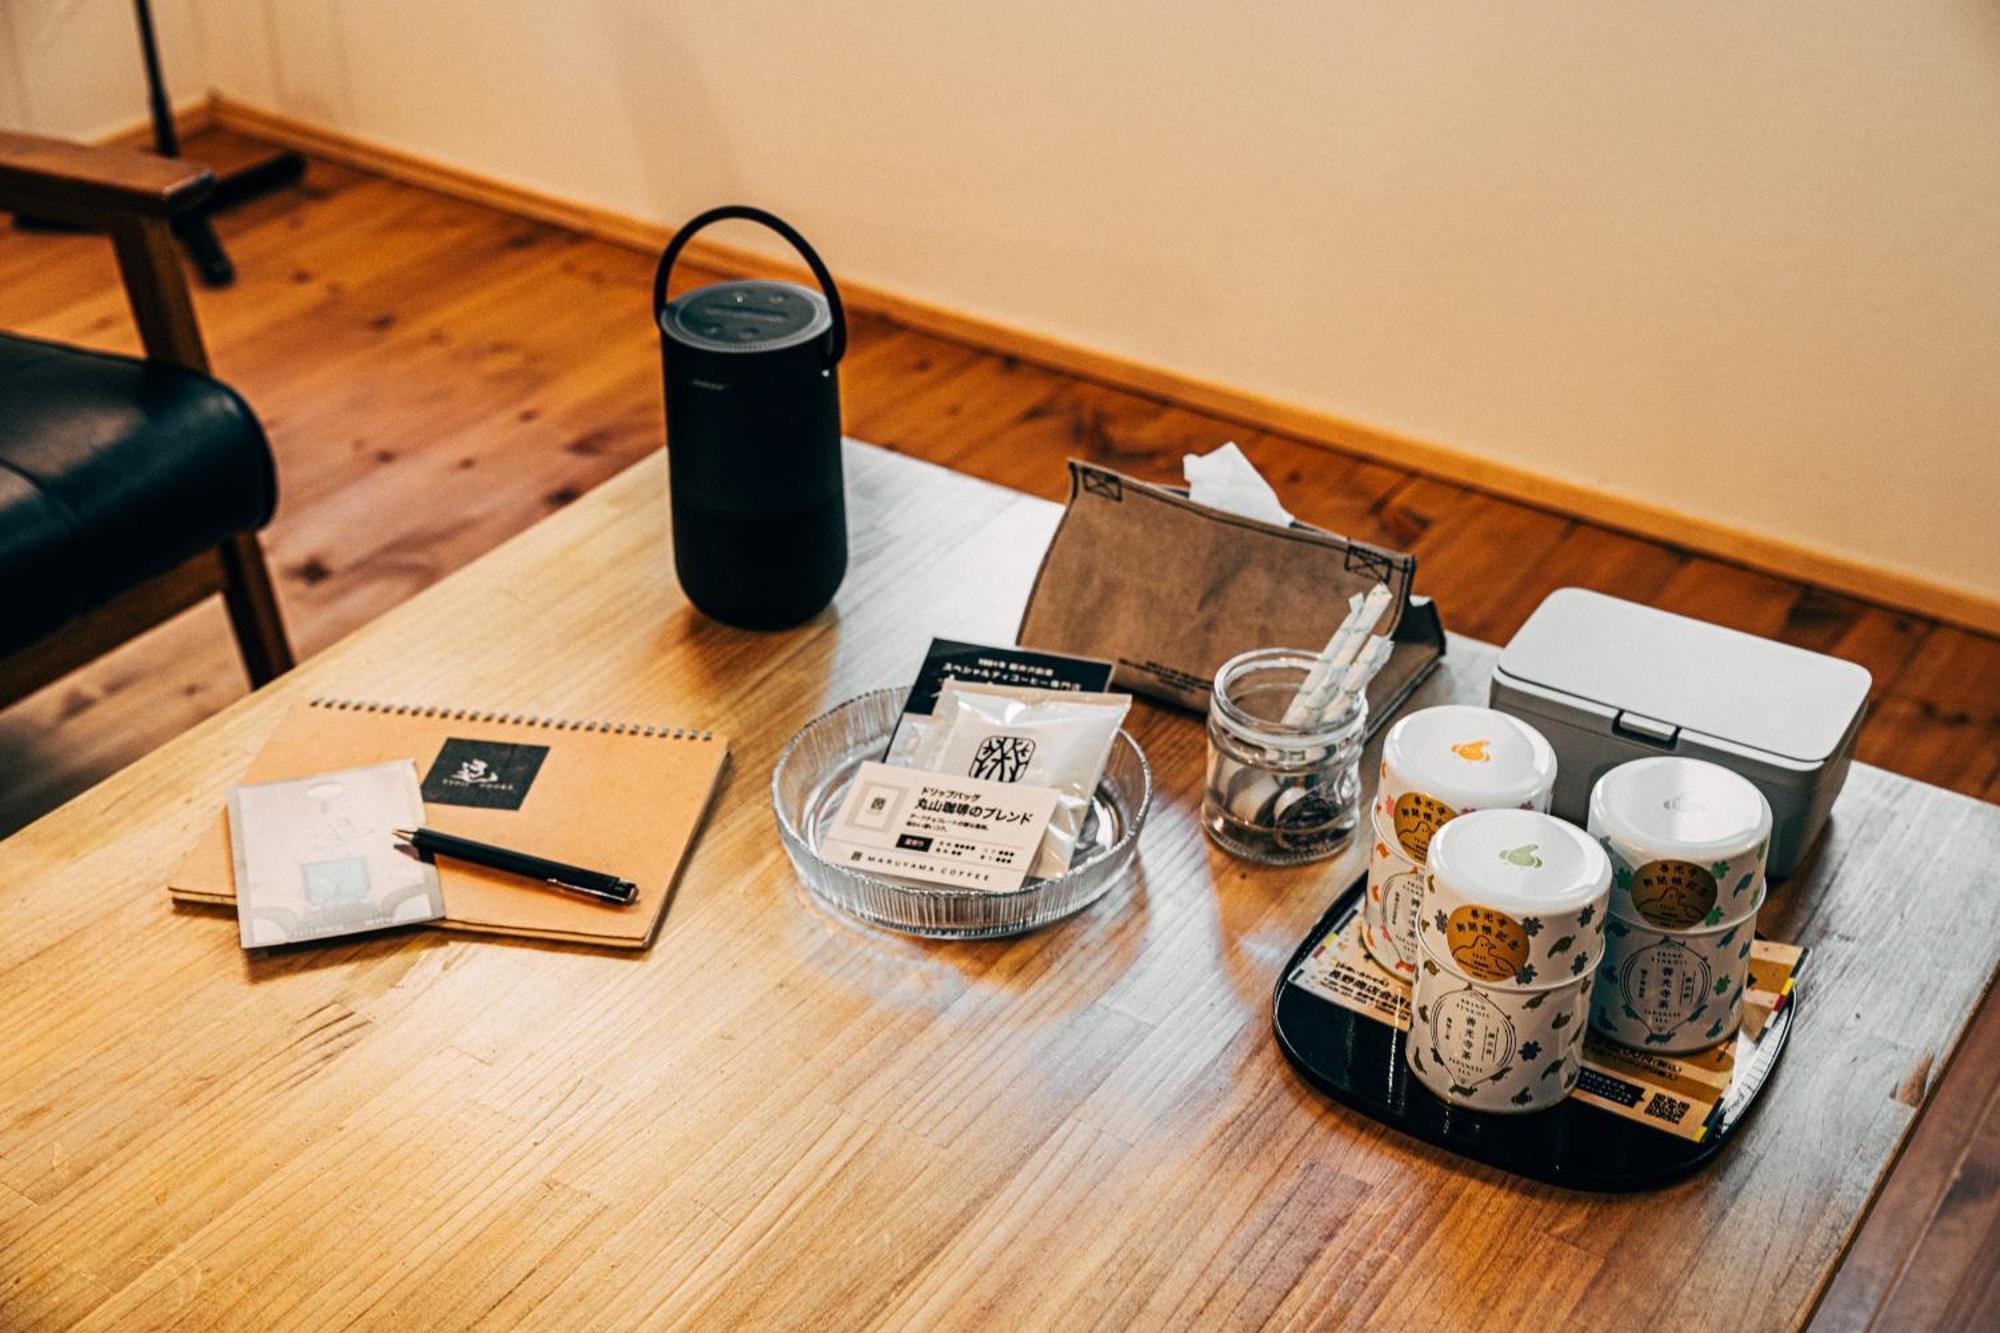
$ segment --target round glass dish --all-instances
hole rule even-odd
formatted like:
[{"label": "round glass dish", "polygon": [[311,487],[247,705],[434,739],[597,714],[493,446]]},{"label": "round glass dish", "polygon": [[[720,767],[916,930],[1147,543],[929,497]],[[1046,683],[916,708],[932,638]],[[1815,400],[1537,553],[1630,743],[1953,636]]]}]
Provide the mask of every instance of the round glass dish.
[{"label": "round glass dish", "polygon": [[988,938],[1023,933],[1074,915],[1098,899],[1130,870],[1151,799],[1153,778],[1142,750],[1126,731],[1118,731],[1068,872],[1002,893],[896,881],[825,861],[817,850],[823,830],[831,825],[860,764],[884,755],[908,690],[893,687],[858,696],[807,722],[785,747],[772,774],[772,800],[780,837],[802,881],[815,896],[844,912],[876,925],[931,938]]}]

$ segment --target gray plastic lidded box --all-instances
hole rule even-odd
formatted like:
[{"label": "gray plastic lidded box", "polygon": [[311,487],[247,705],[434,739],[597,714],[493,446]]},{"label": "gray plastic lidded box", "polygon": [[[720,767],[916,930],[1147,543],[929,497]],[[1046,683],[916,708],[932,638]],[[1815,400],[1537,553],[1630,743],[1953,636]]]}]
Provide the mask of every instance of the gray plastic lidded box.
[{"label": "gray plastic lidded box", "polygon": [[1589,794],[1599,776],[1625,760],[1675,753],[1722,764],[1755,783],[1771,805],[1775,824],[1766,872],[1777,878],[1790,873],[1817,836],[1846,777],[1871,683],[1870,672],[1854,663],[1578,588],[1562,588],[1548,595],[1502,652],[1490,685],[1490,704],[1542,730],[1558,755],[1553,813],[1580,825],[1586,821]]}]

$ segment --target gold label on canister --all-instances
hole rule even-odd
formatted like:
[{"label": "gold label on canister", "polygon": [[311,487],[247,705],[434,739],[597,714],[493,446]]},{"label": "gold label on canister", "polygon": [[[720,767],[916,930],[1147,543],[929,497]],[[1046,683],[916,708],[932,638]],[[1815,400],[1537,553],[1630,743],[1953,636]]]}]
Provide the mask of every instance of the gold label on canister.
[{"label": "gold label on canister", "polygon": [[1717,904],[1718,886],[1714,873],[1699,864],[1680,860],[1658,860],[1641,865],[1632,875],[1630,895],[1634,907],[1645,920],[1664,929],[1686,929],[1704,921]]},{"label": "gold label on canister", "polygon": [[1499,982],[1514,979],[1525,965],[1529,955],[1528,935],[1519,922],[1505,912],[1468,905],[1453,910],[1444,922],[1447,952],[1466,974],[1477,979]]},{"label": "gold label on canister", "polygon": [[1394,830],[1399,842],[1410,860],[1420,863],[1425,861],[1431,839],[1439,828],[1457,815],[1452,808],[1424,793],[1412,791],[1405,793],[1396,800],[1393,814]]}]

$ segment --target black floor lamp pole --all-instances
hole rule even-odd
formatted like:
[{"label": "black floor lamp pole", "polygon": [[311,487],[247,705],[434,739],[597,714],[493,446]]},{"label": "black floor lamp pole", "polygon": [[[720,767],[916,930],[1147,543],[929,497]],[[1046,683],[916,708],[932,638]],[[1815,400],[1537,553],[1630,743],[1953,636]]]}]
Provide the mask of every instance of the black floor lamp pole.
[{"label": "black floor lamp pole", "polygon": [[[214,231],[210,214],[299,182],[307,166],[302,154],[285,150],[235,171],[218,174],[216,184],[200,205],[175,218],[174,231],[204,284],[213,287],[228,286],[235,277],[233,266]],[[134,0],[147,81],[155,151],[164,157],[180,156],[179,138],[163,76],[149,0]]]}]

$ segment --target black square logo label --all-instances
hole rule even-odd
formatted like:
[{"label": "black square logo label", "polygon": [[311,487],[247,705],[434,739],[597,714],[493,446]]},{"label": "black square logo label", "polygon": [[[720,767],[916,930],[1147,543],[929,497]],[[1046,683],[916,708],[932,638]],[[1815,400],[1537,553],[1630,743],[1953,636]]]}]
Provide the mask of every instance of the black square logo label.
[{"label": "black square logo label", "polygon": [[455,738],[447,739],[422,784],[422,798],[427,802],[511,810],[519,810],[549,751],[547,746]]},{"label": "black square logo label", "polygon": [[980,739],[968,771],[968,776],[978,779],[1006,783],[1015,783],[1021,781],[1034,754],[1036,743],[1032,737],[1003,734],[997,734]]}]

